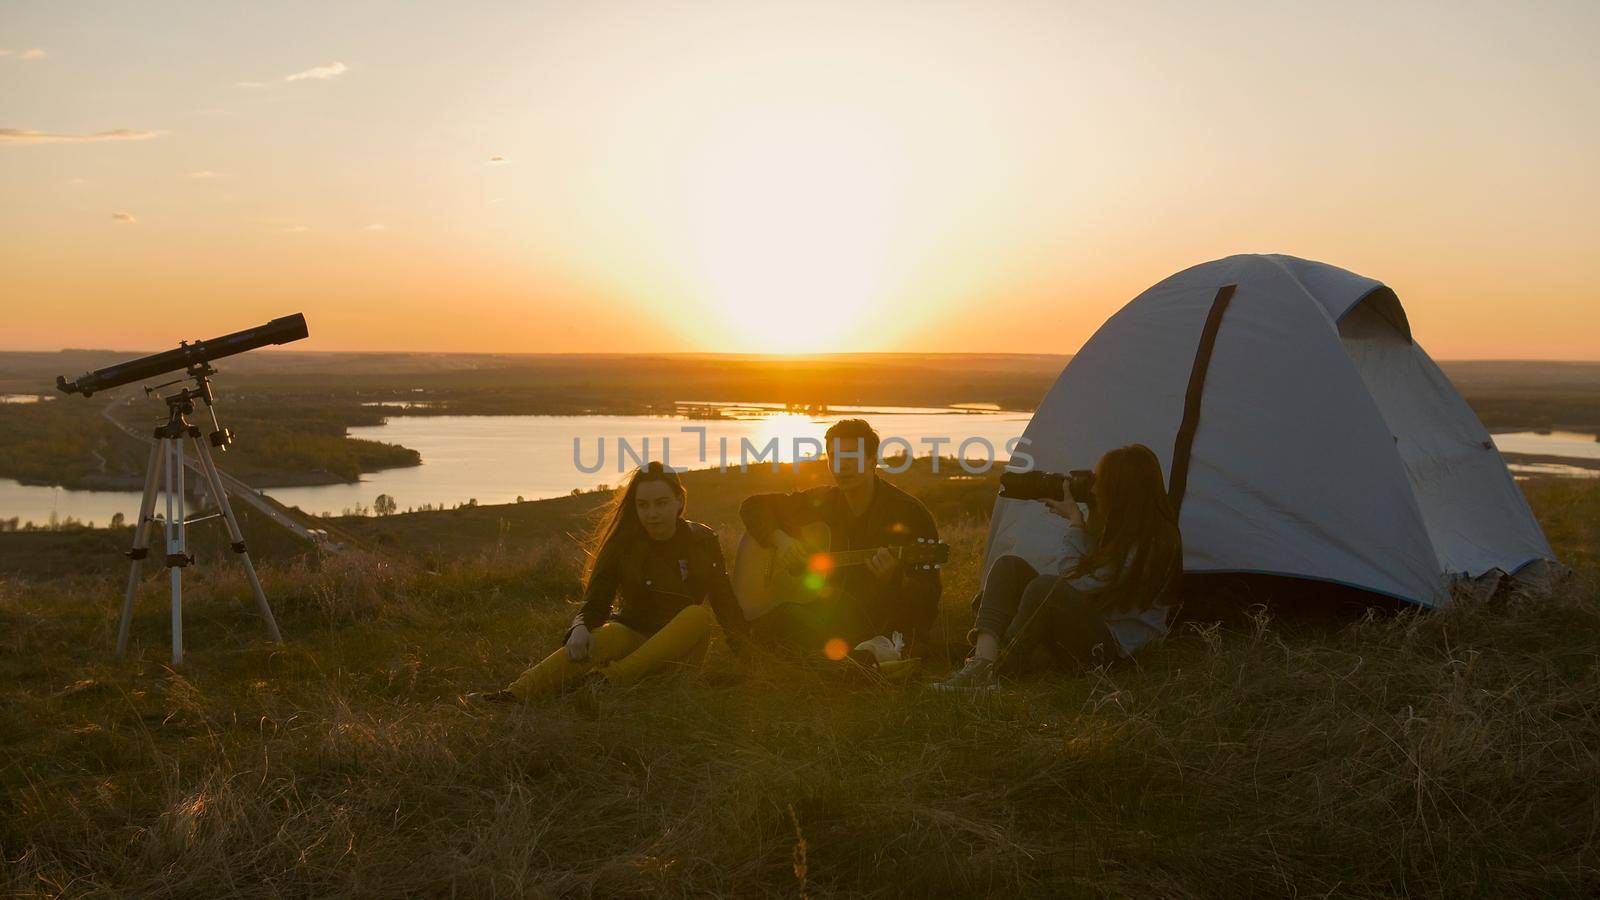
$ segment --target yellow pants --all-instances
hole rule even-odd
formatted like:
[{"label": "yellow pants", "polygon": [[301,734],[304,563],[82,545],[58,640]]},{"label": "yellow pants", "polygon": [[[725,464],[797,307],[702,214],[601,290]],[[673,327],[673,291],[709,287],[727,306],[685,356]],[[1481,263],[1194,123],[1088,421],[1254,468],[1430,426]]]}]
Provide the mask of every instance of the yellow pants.
[{"label": "yellow pants", "polygon": [[631,685],[649,675],[672,668],[687,669],[698,666],[707,651],[711,634],[712,614],[704,604],[685,608],[653,635],[647,635],[611,620],[594,631],[589,659],[572,662],[563,646],[524,672],[506,689],[524,700],[552,696],[560,693],[585,674],[597,670],[611,685]]}]

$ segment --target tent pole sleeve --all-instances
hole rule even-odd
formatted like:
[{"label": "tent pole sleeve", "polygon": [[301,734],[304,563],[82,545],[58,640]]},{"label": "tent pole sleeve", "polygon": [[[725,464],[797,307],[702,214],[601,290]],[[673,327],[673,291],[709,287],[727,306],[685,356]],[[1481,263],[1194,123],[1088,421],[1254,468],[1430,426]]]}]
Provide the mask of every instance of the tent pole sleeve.
[{"label": "tent pole sleeve", "polygon": [[1228,283],[1218,290],[1205,322],[1188,382],[1182,419],[1175,441],[1169,480],[1169,497],[1175,512],[1180,510],[1186,487],[1193,443],[1198,426],[1204,385],[1215,343],[1224,313],[1236,291],[1237,285]]}]

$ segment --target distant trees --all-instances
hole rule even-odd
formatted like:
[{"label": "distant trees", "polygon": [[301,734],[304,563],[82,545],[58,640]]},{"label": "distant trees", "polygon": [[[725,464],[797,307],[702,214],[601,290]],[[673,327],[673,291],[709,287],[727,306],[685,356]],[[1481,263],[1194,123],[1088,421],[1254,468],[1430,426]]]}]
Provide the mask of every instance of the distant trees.
[{"label": "distant trees", "polygon": [[53,513],[43,525],[30,520],[24,521],[15,516],[8,519],[0,519],[0,532],[79,531],[95,527],[92,521],[86,522],[70,516],[62,518]]},{"label": "distant trees", "polygon": [[[228,404],[227,423],[241,438],[219,462],[226,471],[252,483],[355,483],[364,472],[421,464],[419,452],[397,445],[347,436],[348,426],[380,424],[382,416],[350,399],[286,403],[278,399],[251,398]],[[144,470],[149,446],[128,436],[100,415],[104,404],[64,399],[24,404],[0,404],[0,477],[16,479],[26,484],[52,484],[71,488],[133,486]],[[123,415],[129,421],[142,423],[160,404],[141,400],[134,413]]]},{"label": "distant trees", "polygon": [[[54,401],[25,404],[0,404],[0,477],[14,478],[26,484],[58,484],[71,487],[82,486],[87,480],[142,471],[143,463],[132,463],[130,454],[116,452],[114,448],[140,447],[137,443],[125,437],[110,423],[100,417],[100,403]],[[142,459],[148,456],[147,449],[138,455]]]}]

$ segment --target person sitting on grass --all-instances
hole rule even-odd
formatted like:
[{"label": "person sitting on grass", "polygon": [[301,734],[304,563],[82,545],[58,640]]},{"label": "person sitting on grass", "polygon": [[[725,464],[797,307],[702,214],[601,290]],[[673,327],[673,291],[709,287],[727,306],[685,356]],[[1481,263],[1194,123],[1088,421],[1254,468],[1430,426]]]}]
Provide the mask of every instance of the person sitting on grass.
[{"label": "person sitting on grass", "polygon": [[729,582],[719,538],[709,526],[683,519],[687,493],[677,474],[654,461],[636,471],[618,493],[593,540],[582,607],[565,638],[564,646],[534,665],[503,690],[469,695],[471,701],[525,701],[557,695],[580,684],[632,685],[649,675],[697,668],[711,639],[713,611],[730,643],[736,644],[748,628]]},{"label": "person sitting on grass", "polygon": [[853,418],[836,421],[825,433],[827,462],[833,483],[800,491],[751,495],[741,504],[740,515],[750,537],[776,552],[779,563],[793,569],[804,568],[811,554],[799,536],[805,526],[818,522],[829,526],[829,551],[880,548],[865,566],[829,571],[817,599],[807,604],[785,603],[753,622],[753,634],[759,639],[811,658],[838,659],[858,643],[882,636],[887,647],[896,631],[913,653],[936,618],[941,590],[940,575],[931,567],[904,567],[888,547],[938,540],[938,530],[930,513],[918,499],[878,475],[880,437],[866,420]]},{"label": "person sitting on grass", "polygon": [[1182,570],[1182,544],[1176,516],[1166,490],[1158,458],[1147,446],[1134,444],[1107,452],[1097,463],[1088,521],[1072,498],[1041,501],[1068,521],[1063,551],[1052,572],[1041,574],[1020,556],[1006,555],[994,560],[975,603],[974,651],[963,669],[933,688],[943,691],[994,690],[998,670],[1020,663],[1037,647],[1046,647],[1063,663],[1087,666],[1130,656],[1143,646],[1164,639],[1169,625],[1170,599]]}]

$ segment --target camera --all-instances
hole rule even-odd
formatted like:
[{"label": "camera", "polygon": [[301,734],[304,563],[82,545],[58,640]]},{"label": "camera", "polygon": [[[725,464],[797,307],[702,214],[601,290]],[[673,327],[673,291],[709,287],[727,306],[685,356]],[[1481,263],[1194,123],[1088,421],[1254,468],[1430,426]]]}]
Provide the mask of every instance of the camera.
[{"label": "camera", "polygon": [[1066,474],[1037,471],[1018,472],[1012,471],[1002,472],[1000,479],[1001,487],[1000,496],[1011,499],[1030,500],[1064,500],[1069,496],[1076,502],[1093,505],[1093,489],[1095,478],[1093,470],[1071,470]]}]

